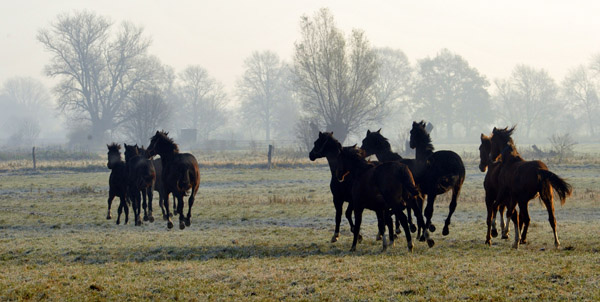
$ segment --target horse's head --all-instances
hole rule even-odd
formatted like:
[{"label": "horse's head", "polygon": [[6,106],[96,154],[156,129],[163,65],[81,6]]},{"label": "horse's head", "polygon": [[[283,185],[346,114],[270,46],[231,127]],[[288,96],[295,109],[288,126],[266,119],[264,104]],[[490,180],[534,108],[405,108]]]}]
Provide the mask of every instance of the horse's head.
[{"label": "horse's head", "polygon": [[482,132],[481,137],[481,143],[479,147],[480,159],[480,161],[479,168],[481,172],[485,172],[489,164],[489,160],[491,147],[491,142],[490,137],[485,135]]},{"label": "horse's head", "polygon": [[411,149],[415,149],[420,144],[426,145],[431,143],[431,139],[426,129],[426,123],[423,121],[417,122],[413,121],[412,127],[410,131],[410,137],[409,144]]},{"label": "horse's head", "polygon": [[168,153],[178,153],[179,151],[178,147],[171,138],[168,137],[168,132],[162,131],[156,131],[155,135],[151,139],[150,143],[146,151],[146,157],[150,158],[158,154],[162,154],[164,155]]},{"label": "horse's head", "polygon": [[366,153],[355,145],[356,146],[344,147],[341,149],[339,154],[335,172],[336,179],[340,182],[344,182],[351,173],[357,169],[360,165],[366,163]]},{"label": "horse's head", "polygon": [[392,149],[389,143],[387,138],[380,134],[381,129],[377,130],[379,131],[372,132],[368,129],[366,135],[362,142],[360,149],[364,150],[366,157],[377,153],[381,151],[387,151]]},{"label": "horse's head", "polygon": [[332,152],[339,152],[342,148],[340,143],[333,136],[333,132],[319,132],[319,137],[314,143],[313,149],[309,152],[309,157],[312,162],[318,158],[321,158]]},{"label": "horse's head", "polygon": [[507,147],[510,144],[514,144],[511,136],[514,132],[516,125],[511,128],[506,127],[501,129],[494,127],[491,138],[491,145],[490,149],[489,158],[490,162],[494,162],[501,154],[503,149]]},{"label": "horse's head", "polygon": [[126,162],[127,162],[132,158],[138,155],[139,155],[139,148],[136,143],[136,145],[130,145],[124,144],[125,150],[124,155],[125,153],[125,158]]},{"label": "horse's head", "polygon": [[108,159],[107,166],[110,170],[117,163],[121,161],[121,155],[120,151],[121,147],[120,145],[116,143],[111,143],[113,144],[107,145],[108,151]]}]

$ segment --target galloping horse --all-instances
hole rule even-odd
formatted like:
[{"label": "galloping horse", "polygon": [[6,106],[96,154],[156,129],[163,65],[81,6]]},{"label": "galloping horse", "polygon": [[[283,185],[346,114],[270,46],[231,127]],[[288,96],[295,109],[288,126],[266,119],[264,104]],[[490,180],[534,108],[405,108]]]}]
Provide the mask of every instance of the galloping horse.
[{"label": "galloping horse", "polygon": [[[165,200],[168,200],[169,194],[173,193],[174,197],[178,200],[177,208],[175,213],[179,213],[179,228],[183,230],[186,226],[190,226],[191,222],[191,210],[200,182],[200,176],[197,159],[191,154],[187,153],[179,153],[178,145],[168,136],[168,132],[158,131],[152,138],[147,150],[149,156],[160,155],[162,164],[162,178]],[[188,201],[188,212],[186,216],[183,215],[184,202],[183,198],[191,188],[191,192]],[[169,209],[169,203],[165,202],[167,225],[168,228],[172,228],[173,224],[171,220]]]},{"label": "galloping horse", "polygon": [[[363,149],[349,148],[341,150],[336,171],[336,178],[341,182],[350,181],[348,176],[352,176],[352,198],[356,222],[353,243],[350,251],[355,251],[362,220],[362,214],[365,208],[376,212],[379,232],[383,235],[383,251],[387,249],[388,243],[385,236],[385,226],[388,226],[390,242],[393,246],[394,238],[392,216],[392,212],[399,218],[405,234],[409,251],[413,250],[413,245],[407,219],[402,210],[408,207],[413,209],[419,226],[424,227],[422,213],[417,200],[421,198],[409,169],[406,165],[393,161],[376,164],[366,161]],[[434,245],[434,241],[430,239],[426,229],[424,235],[430,248]]]},{"label": "galloping horse", "polygon": [[504,218],[505,204],[496,204],[496,200],[498,189],[498,177],[500,170],[500,161],[493,162],[489,160],[489,156],[491,149],[491,138],[481,133],[481,144],[479,148],[480,154],[480,161],[479,168],[481,172],[487,172],[484,179],[485,199],[487,211],[487,227],[486,243],[491,246],[491,238],[499,236],[496,227],[496,212],[500,211],[501,226],[502,234],[502,239],[508,239],[509,227],[508,221],[505,222]]},{"label": "galloping horse", "polygon": [[129,198],[132,198],[132,202],[134,213],[135,223],[136,227],[142,224],[141,215],[141,208],[144,208],[144,221],[154,221],[151,207],[149,212],[147,212],[147,199],[151,205],[152,199],[152,188],[156,176],[154,168],[150,160],[140,153],[140,148],[136,145],[130,145],[124,144],[125,148],[125,162],[127,167],[128,191]]},{"label": "galloping horse", "polygon": [[348,202],[348,206],[345,215],[349,223],[352,232],[354,232],[354,224],[352,220],[352,197],[351,193],[352,181],[344,182],[338,182],[335,176],[335,172],[338,165],[338,157],[343,148],[353,148],[351,147],[342,147],[341,143],[334,138],[332,132],[319,132],[319,136],[314,143],[314,147],[309,154],[310,161],[315,161],[316,159],[325,157],[327,159],[331,172],[330,189],[333,196],[333,201],[336,212],[335,221],[335,228],[331,243],[336,242],[339,238],[340,226],[344,202]]},{"label": "galloping horse", "polygon": [[431,223],[433,208],[436,196],[452,189],[452,198],[449,207],[449,213],[446,219],[442,234],[445,236],[449,234],[449,226],[451,222],[451,217],[457,206],[457,200],[463,183],[465,179],[465,170],[463,162],[459,155],[452,151],[445,150],[434,152],[434,148],[431,142],[430,136],[426,129],[426,123],[422,121],[418,123],[414,121],[410,133],[410,147],[416,150],[416,166],[414,174],[422,194],[427,194],[427,205],[425,209],[426,227],[434,232],[435,228]]},{"label": "galloping horse", "polygon": [[121,215],[124,208],[125,212],[125,220],[124,224],[128,224],[129,212],[127,192],[127,168],[125,162],[122,160],[120,151],[121,147],[118,143],[113,143],[108,146],[108,159],[107,166],[111,171],[109,179],[109,190],[107,219],[111,219],[111,208],[112,202],[115,196],[120,197],[120,203],[118,209],[118,217],[115,224],[120,224]]},{"label": "galloping horse", "polygon": [[[516,127],[500,129],[494,128],[492,133],[490,158],[495,159],[501,156],[500,171],[498,177],[499,188],[496,203],[506,205],[507,217],[511,217],[514,224],[515,234],[514,249],[518,248],[519,244],[526,244],[526,237],[530,219],[528,211],[528,205],[529,201],[539,195],[547,210],[549,218],[548,219],[554,235],[554,244],[557,249],[560,245],[556,229],[556,220],[554,212],[553,188],[557,193],[563,205],[567,197],[572,194],[572,186],[554,173],[549,171],[546,165],[539,160],[525,161],[518,153],[511,136]],[[515,208],[518,204],[520,212],[518,216]]]}]

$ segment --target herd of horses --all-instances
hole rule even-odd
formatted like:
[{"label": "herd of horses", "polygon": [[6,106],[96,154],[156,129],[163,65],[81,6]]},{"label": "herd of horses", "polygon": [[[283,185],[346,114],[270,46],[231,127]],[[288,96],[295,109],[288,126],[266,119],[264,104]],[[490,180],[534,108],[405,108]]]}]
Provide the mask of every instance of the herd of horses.
[{"label": "herd of horses", "polygon": [[[442,234],[447,235],[465,177],[465,168],[460,156],[451,150],[435,151],[425,121],[413,122],[410,132],[409,147],[415,149],[415,159],[403,158],[392,150],[389,142],[380,132],[368,130],[361,146],[343,146],[336,140],[331,132],[320,132],[309,155],[310,160],[327,158],[331,174],[330,186],[335,210],[335,230],[330,242],[336,242],[339,238],[344,203],[348,203],[345,214],[353,234],[352,252],[362,239],[360,232],[363,210],[368,209],[376,212],[378,231],[385,251],[403,230],[406,238],[409,251],[413,249],[412,233],[417,232],[416,237],[433,248],[435,242],[430,236],[437,228],[431,223],[436,196],[451,191],[452,195]],[[150,141],[148,148],[125,145],[125,161],[121,160],[120,145],[114,143],[108,146],[108,168],[111,169],[107,219],[111,219],[111,203],[115,196],[120,196],[117,225],[124,208],[126,224],[128,220],[128,204],[132,205],[136,225],[141,225],[141,209],[145,210],[143,220],[154,221],[152,214],[152,192],[157,190],[163,217],[169,229],[173,227],[168,200],[171,193],[174,197],[174,213],[179,214],[180,230],[191,224],[191,210],[200,180],[198,164],[194,156],[188,153],[180,153],[177,144],[163,131],[157,131]],[[555,190],[563,205],[572,190],[571,186],[553,172],[541,161],[526,161],[519,154],[511,137],[516,127],[501,129],[494,128],[490,137],[481,133],[480,158],[479,170],[486,173],[484,183],[487,212],[487,225],[486,244],[491,245],[491,238],[499,236],[496,226],[496,214],[500,212],[502,238],[508,238],[510,228],[508,220],[513,220],[515,234],[514,249],[525,242],[529,223],[528,202],[538,196],[546,207],[553,232],[555,246],[559,247],[554,210],[553,195]],[[184,216],[184,197],[191,189],[187,214]],[[374,154],[378,161],[371,161],[366,158]],[[387,226],[389,239],[384,235]],[[156,155],[160,155],[160,159],[151,159]],[[413,214],[418,224],[413,223]],[[396,219],[395,231],[393,215]]]}]

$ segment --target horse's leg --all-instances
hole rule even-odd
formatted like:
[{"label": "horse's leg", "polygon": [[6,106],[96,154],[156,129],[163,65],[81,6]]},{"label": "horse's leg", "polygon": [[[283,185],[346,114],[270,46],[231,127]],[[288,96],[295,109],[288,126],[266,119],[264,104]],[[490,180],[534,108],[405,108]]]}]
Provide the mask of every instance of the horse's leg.
[{"label": "horse's leg", "polygon": [[[349,200],[345,213],[345,215],[349,223],[351,230],[352,233],[354,233],[355,225],[352,219],[353,205],[354,204],[350,201]],[[358,242],[361,243],[363,238],[361,234],[358,234]]]},{"label": "horse's leg", "polygon": [[109,220],[112,218],[111,213],[111,208],[112,202],[115,196],[115,195],[110,189],[109,191],[109,196],[107,201],[108,205],[108,207],[106,219]]},{"label": "horse's leg", "polygon": [[[409,225],[407,217],[401,210],[397,210],[396,213],[398,219],[399,219],[403,229],[404,229],[405,236],[407,241],[407,245],[409,252],[412,252],[413,250],[414,245],[412,241],[410,229],[409,231]],[[408,207],[407,210],[409,209]]]},{"label": "horse's leg", "polygon": [[528,200],[523,200],[519,202],[519,204],[520,216],[519,221],[522,226],[520,244],[526,244],[527,242],[526,236],[530,221],[530,217],[528,211]]},{"label": "horse's leg", "polygon": [[384,235],[385,235],[385,233],[386,219],[388,215],[387,211],[383,210],[379,210],[375,212],[377,217],[379,235],[377,236],[381,235],[382,245],[383,245],[382,252],[386,250],[388,245],[388,241]]},{"label": "horse's leg", "polygon": [[424,212],[425,220],[424,230],[423,233],[420,238],[420,241],[425,241],[425,231],[429,231],[434,232],[436,228],[435,227],[431,222],[431,220],[433,212],[433,208],[436,196],[435,194],[428,194],[427,197],[427,204]]},{"label": "horse's leg", "polygon": [[[165,217],[167,221],[167,225],[168,229],[174,228],[173,227],[173,223],[171,219],[172,216],[169,209],[169,204],[168,200],[169,198],[170,192],[166,191],[164,192],[165,196],[165,205],[166,215]],[[175,201],[175,194],[173,194],[173,198]],[[175,209],[176,208],[172,209],[175,210]]]},{"label": "horse's leg", "polygon": [[[487,226],[486,239],[485,243],[490,246],[491,246],[491,239],[493,235],[492,229],[496,230],[495,229],[495,217],[494,204],[490,205],[487,196],[486,197],[487,218],[486,220]],[[496,232],[496,237],[497,235],[497,230]]]},{"label": "horse's leg", "polygon": [[191,224],[191,210],[195,200],[195,196],[197,192],[198,188],[198,185],[197,185],[193,187],[189,197],[188,200],[188,211],[187,213],[185,222],[186,226],[190,226]]},{"label": "horse's leg", "polygon": [[446,220],[445,219],[445,224],[442,233],[445,236],[449,234],[449,226],[451,223],[451,217],[455,211],[455,210],[457,206],[457,199],[459,196],[461,190],[462,182],[463,181],[460,181],[453,187],[452,192],[452,197],[451,201],[449,205],[449,213]]},{"label": "horse's leg", "polygon": [[159,192],[159,206],[160,206],[163,218],[163,220],[165,220],[166,221],[168,216],[167,216],[165,208],[165,202],[164,193],[162,189],[159,189],[158,194]]},{"label": "horse's leg", "polygon": [[416,226],[413,222],[412,217],[411,211],[412,213],[412,211],[410,207],[408,207],[406,208],[407,212],[407,215],[404,216],[407,217],[407,222],[409,225],[409,229],[411,232],[415,232],[417,231],[417,227]]},{"label": "horse's leg", "polygon": [[144,212],[143,221],[148,221],[149,219],[147,209],[148,211],[147,196],[147,190],[146,188],[142,188],[141,193],[143,202],[142,203],[142,207]]},{"label": "horse's leg", "polygon": [[[385,213],[386,213],[385,217],[385,221],[388,228],[389,238],[389,246],[394,247],[395,243],[395,238],[397,238],[397,236],[394,231],[394,221],[392,216],[394,215],[393,211],[389,210],[386,210]],[[396,219],[396,223],[399,223],[399,220],[397,216]]]},{"label": "horse's leg", "polygon": [[513,201],[509,202],[511,203],[507,208],[507,217],[510,213],[514,226],[515,230],[515,239],[513,244],[513,248],[518,249],[520,240],[519,220],[519,216],[515,208],[516,206]]},{"label": "horse's leg", "polygon": [[401,232],[402,232],[400,227],[401,225],[399,217],[398,218],[397,214],[394,214],[395,218],[395,233],[397,234],[401,234]]},{"label": "horse's leg", "polygon": [[120,198],[120,202],[118,208],[118,216],[116,222],[117,225],[121,224],[120,223],[121,215],[123,211],[124,205],[126,205],[125,202],[124,198],[121,195]]},{"label": "horse's leg", "polygon": [[430,248],[434,246],[435,242],[434,240],[429,237],[429,231],[427,227],[426,228],[426,223],[424,222],[423,213],[418,203],[419,197],[408,202],[408,206],[412,207],[414,213],[417,220],[417,224],[420,231],[420,233],[422,229],[422,236],[427,243]]},{"label": "horse's leg", "polygon": [[491,235],[491,237],[495,238],[499,235],[498,234],[496,226],[496,220],[498,204],[496,203],[495,202],[495,195],[494,197],[492,193],[486,191],[485,200],[488,213],[488,219],[489,219],[491,215],[491,231],[490,228],[490,223],[488,220],[488,235],[486,239],[490,239],[489,243],[487,241],[485,242],[491,245],[491,238],[488,236]]},{"label": "horse's leg", "polygon": [[149,222],[154,222],[153,211],[152,203],[153,195],[153,191],[152,187],[146,189],[148,197],[148,218]]},{"label": "horse's leg", "polygon": [[186,229],[185,228],[185,218],[183,214],[183,208],[184,204],[183,193],[179,193],[177,197],[177,202],[178,200],[177,207],[177,211],[179,214],[179,226],[180,230]]},{"label": "horse's leg", "polygon": [[[331,239],[331,243],[337,242],[339,238],[340,226],[342,217],[343,205],[343,200],[340,198],[336,198],[334,195],[333,201],[335,209],[335,228],[333,236]],[[350,223],[351,222],[351,218],[349,218]],[[347,216],[348,212],[346,212]]]},{"label": "horse's leg", "polygon": [[553,231],[554,239],[554,243],[556,248],[560,248],[560,244],[557,233],[557,227],[555,215],[554,211],[554,207],[552,191],[551,190],[549,195],[548,193],[549,198],[547,198],[543,199],[543,201],[547,210],[548,214],[548,220]]},{"label": "horse's leg", "polygon": [[353,242],[350,251],[356,251],[356,246],[358,241],[358,237],[360,233],[360,225],[361,227],[363,208],[361,207],[356,207],[354,208],[355,220],[355,224]]},{"label": "horse's leg", "polygon": [[126,198],[125,199],[124,207],[125,215],[125,220],[124,224],[128,224],[129,218],[129,206],[127,202],[127,199],[131,202],[131,200],[130,198]]},{"label": "horse's leg", "polygon": [[502,234],[501,238],[504,239],[508,239],[509,237],[509,233],[510,225],[508,219],[506,220],[504,219],[504,215],[506,207],[504,204],[500,204],[499,209],[498,209],[500,213],[499,216],[501,220],[501,230]]}]

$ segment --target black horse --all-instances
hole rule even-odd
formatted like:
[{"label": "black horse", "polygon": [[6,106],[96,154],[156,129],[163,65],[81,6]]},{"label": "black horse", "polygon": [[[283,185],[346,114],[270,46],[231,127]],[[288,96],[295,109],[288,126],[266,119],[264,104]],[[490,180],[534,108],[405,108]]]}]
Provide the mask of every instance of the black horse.
[{"label": "black horse", "polygon": [[[151,159],[152,163],[154,167],[156,174],[156,179],[153,188],[154,191],[158,192],[159,196],[159,204],[164,220],[168,220],[168,216],[165,207],[165,203],[167,203],[168,199],[164,191],[164,186],[162,180],[162,163],[161,159]],[[173,209],[176,209],[176,203],[174,198],[173,201]],[[171,218],[173,213],[170,213]]]},{"label": "black horse", "polygon": [[[365,137],[362,141],[361,149],[365,151],[366,156],[370,156],[374,154],[380,162],[397,161],[403,164],[406,164],[415,178],[415,159],[406,159],[391,150],[391,146],[387,138],[380,134],[381,128],[377,131],[372,132],[368,129]],[[407,208],[407,215],[411,231],[415,232],[417,229],[414,223],[412,222],[411,209]],[[396,224],[396,232],[399,233],[399,226]],[[416,177],[415,180],[418,188],[419,186],[418,179]],[[421,203],[420,208],[424,207]]]},{"label": "black horse", "polygon": [[[393,224],[391,216],[394,212],[399,219],[404,230],[409,251],[413,250],[413,245],[407,219],[402,210],[408,207],[413,209],[419,226],[424,227],[422,213],[417,199],[421,198],[415,184],[411,173],[407,166],[395,161],[386,162],[377,164],[366,161],[364,151],[357,148],[348,148],[341,151],[338,157],[338,163],[336,171],[336,178],[341,182],[352,181],[352,197],[355,216],[355,227],[354,238],[351,251],[355,251],[362,220],[362,214],[365,208],[376,212],[379,232],[384,235],[386,224],[388,227],[390,244],[394,243]],[[435,244],[430,237],[425,229],[424,235],[430,248]],[[385,251],[388,245],[387,239],[383,236],[383,250]],[[351,181],[348,177],[352,177]]]},{"label": "black horse", "polygon": [[127,192],[127,168],[125,162],[122,160],[120,151],[121,147],[118,143],[113,143],[108,146],[108,159],[107,166],[111,171],[109,179],[109,189],[108,206],[107,219],[111,219],[111,208],[112,202],[115,196],[120,197],[120,203],[118,209],[118,217],[115,224],[120,224],[121,215],[124,209],[125,211],[125,220],[124,224],[128,224],[129,212]]},{"label": "black horse", "polygon": [[343,183],[338,182],[335,176],[335,172],[337,168],[338,163],[337,159],[343,148],[352,148],[350,147],[342,147],[341,143],[334,138],[332,132],[319,132],[319,138],[314,142],[314,146],[308,155],[311,161],[324,157],[327,159],[331,172],[330,189],[333,196],[333,201],[336,212],[335,221],[335,228],[333,237],[331,238],[331,242],[336,242],[339,238],[340,226],[344,202],[348,202],[348,206],[345,215],[353,233],[354,231],[354,224],[352,220],[352,197],[351,193],[352,181],[343,182]]},{"label": "black horse", "polygon": [[[187,153],[179,153],[178,145],[168,136],[168,132],[158,131],[152,138],[147,151],[149,156],[160,155],[162,164],[162,178],[165,200],[168,200],[168,196],[172,193],[178,201],[177,208],[175,212],[179,214],[179,228],[183,229],[191,224],[191,210],[200,182],[200,176],[197,159],[191,154]],[[188,212],[186,216],[183,215],[184,202],[183,198],[191,188],[191,192],[188,201]],[[169,204],[165,203],[167,223],[168,228],[172,228],[173,224],[170,217]]]},{"label": "black horse", "polygon": [[[140,150],[137,145],[129,145],[125,144],[125,158],[128,174],[128,194],[132,201],[134,211],[135,225],[138,226],[142,224],[141,215],[141,208],[144,208],[144,221],[154,221],[151,208],[147,212],[147,198],[151,205],[152,195],[152,187],[155,180],[155,170],[150,160],[144,155],[140,153]],[[143,205],[141,201],[143,198]]]},{"label": "black horse", "polygon": [[431,142],[430,136],[426,129],[426,123],[423,121],[413,123],[410,133],[410,147],[416,150],[416,160],[414,174],[422,194],[427,194],[427,205],[425,209],[426,225],[428,229],[434,232],[435,228],[431,223],[433,208],[436,196],[452,189],[452,198],[449,207],[449,213],[446,219],[442,234],[445,236],[449,234],[449,226],[451,222],[451,217],[455,210],[457,205],[457,200],[463,183],[465,179],[465,168],[460,156],[454,152],[445,150],[434,152],[434,148]]}]

